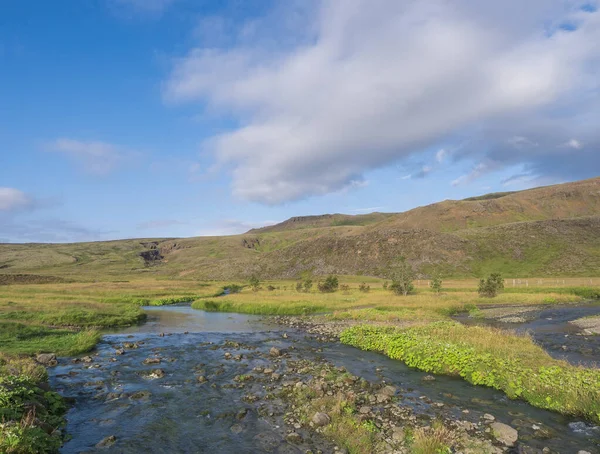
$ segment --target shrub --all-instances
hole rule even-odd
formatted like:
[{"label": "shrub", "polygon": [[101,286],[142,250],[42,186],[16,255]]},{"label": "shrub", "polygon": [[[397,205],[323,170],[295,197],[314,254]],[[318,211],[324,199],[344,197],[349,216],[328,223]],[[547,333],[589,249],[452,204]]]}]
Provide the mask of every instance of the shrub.
[{"label": "shrub", "polygon": [[268,285],[267,288],[268,291],[272,291],[276,289],[277,288],[272,285]]},{"label": "shrub", "polygon": [[308,278],[304,280],[303,286],[304,292],[309,293],[313,285],[313,283],[312,279]]},{"label": "shrub", "polygon": [[370,286],[363,282],[359,286],[359,291],[366,293],[368,293],[370,290]]},{"label": "shrub", "polygon": [[303,284],[302,282],[298,282],[296,285],[296,291],[298,292],[302,292],[303,290]]},{"label": "shrub", "polygon": [[340,291],[341,289],[344,293],[348,293],[349,291],[349,285],[347,284],[342,284],[338,287],[340,287]]},{"label": "shrub", "polygon": [[338,290],[339,286],[339,281],[336,275],[330,275],[323,281],[319,281],[318,286],[319,291],[323,293],[332,293]]},{"label": "shrub", "polygon": [[410,264],[403,258],[391,269],[390,276],[392,279],[392,284],[388,287],[397,294],[406,296],[414,290],[413,280],[415,279],[415,274]]},{"label": "shrub", "polygon": [[256,292],[261,289],[260,285],[260,281],[258,277],[257,276],[253,276],[249,279],[249,283],[253,291]]},{"label": "shrub", "polygon": [[486,279],[480,279],[478,287],[478,292],[480,296],[487,297],[491,298],[497,296],[498,292],[504,289],[504,280],[499,273],[493,273]]},{"label": "shrub", "polygon": [[386,281],[384,281],[383,285],[383,289],[386,290],[388,289],[388,282]]},{"label": "shrub", "polygon": [[441,293],[442,287],[442,281],[440,276],[439,275],[435,275],[431,280],[430,285],[430,287],[433,292],[438,294]]},{"label": "shrub", "polygon": [[243,288],[243,286],[236,284],[229,284],[223,287],[224,292],[222,293],[229,294],[240,293]]}]

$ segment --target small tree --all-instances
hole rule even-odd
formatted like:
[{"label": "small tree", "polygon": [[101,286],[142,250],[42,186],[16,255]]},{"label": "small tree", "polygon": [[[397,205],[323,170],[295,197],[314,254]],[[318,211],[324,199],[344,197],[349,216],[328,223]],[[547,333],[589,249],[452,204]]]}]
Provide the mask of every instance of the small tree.
[{"label": "small tree", "polygon": [[399,262],[391,269],[390,275],[392,282],[389,288],[397,294],[406,296],[414,290],[413,280],[415,279],[415,273],[410,264],[402,257]]},{"label": "small tree", "polygon": [[310,292],[311,289],[313,285],[313,283],[312,279],[308,278],[304,280],[303,287],[304,292],[306,293]]},{"label": "small tree", "polygon": [[339,281],[336,275],[330,275],[324,280],[326,281],[319,281],[318,286],[319,291],[323,293],[334,293],[332,292],[338,291],[337,290],[339,286]]},{"label": "small tree", "polygon": [[430,287],[434,293],[438,294],[441,293],[442,287],[442,280],[440,276],[438,275],[434,275],[430,282]]},{"label": "small tree", "polygon": [[260,289],[260,281],[258,277],[257,276],[253,276],[249,279],[249,283],[253,291],[256,292]]},{"label": "small tree", "polygon": [[478,287],[478,292],[480,296],[492,298],[497,296],[498,292],[502,291],[504,288],[504,280],[499,273],[493,273],[486,279],[480,279]]}]

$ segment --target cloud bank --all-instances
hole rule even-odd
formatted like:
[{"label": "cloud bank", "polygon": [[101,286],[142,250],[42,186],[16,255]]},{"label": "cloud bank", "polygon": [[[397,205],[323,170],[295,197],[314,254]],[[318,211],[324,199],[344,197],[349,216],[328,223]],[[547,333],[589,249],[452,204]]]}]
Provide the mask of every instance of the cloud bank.
[{"label": "cloud bank", "polygon": [[28,195],[22,191],[14,188],[4,187],[0,187],[0,213],[11,213],[30,209],[34,207],[35,201]]},{"label": "cloud bank", "polygon": [[[234,195],[246,200],[274,204],[335,191],[360,183],[366,171],[399,162],[424,150],[468,143],[450,156],[445,152],[433,153],[419,175],[426,178],[433,166],[468,158],[474,162],[474,171],[454,184],[471,181],[490,170],[521,163],[531,175],[557,175],[578,177],[600,167],[598,156],[600,108],[598,73],[600,54],[600,14],[592,4],[573,1],[539,0],[494,3],[471,0],[354,0],[336,1],[323,0],[312,3],[314,14],[300,29],[291,26],[285,46],[264,46],[264,36],[239,35],[233,47],[196,47],[177,61],[165,85],[164,98],[171,103],[197,102],[210,110],[236,117],[239,127],[206,140],[202,148],[215,154],[218,163],[231,169]],[[296,11],[292,7],[267,20],[285,24]]]}]

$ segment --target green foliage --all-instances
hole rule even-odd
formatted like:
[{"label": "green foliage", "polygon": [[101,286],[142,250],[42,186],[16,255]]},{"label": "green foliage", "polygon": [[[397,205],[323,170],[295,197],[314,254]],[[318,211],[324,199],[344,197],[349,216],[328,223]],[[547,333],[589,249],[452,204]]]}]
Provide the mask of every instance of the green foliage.
[{"label": "green foliage", "polygon": [[433,292],[437,294],[441,293],[442,289],[442,280],[440,276],[440,275],[435,274],[432,278],[430,282],[430,287]]},{"label": "green foliage", "polygon": [[312,289],[313,283],[312,279],[308,278],[304,280],[303,284],[303,288],[304,292],[308,293]]},{"label": "green foliage", "polygon": [[254,275],[249,279],[249,284],[253,291],[256,292],[260,290],[260,285],[261,283],[258,277]]},{"label": "green foliage", "polygon": [[339,281],[337,276],[333,275],[329,275],[324,281],[319,281],[318,286],[319,291],[323,293],[332,293],[338,290],[339,286]]},{"label": "green foliage", "polygon": [[322,306],[303,304],[296,304],[284,303],[275,305],[269,304],[248,303],[227,301],[205,300],[199,300],[192,303],[191,307],[194,309],[203,310],[209,312],[223,312],[242,313],[258,315],[309,315],[314,313],[321,312],[326,309]]},{"label": "green foliage", "polygon": [[478,287],[478,292],[480,296],[487,297],[491,298],[497,296],[498,292],[502,291],[504,288],[504,280],[499,273],[493,273],[485,279],[480,279]]},{"label": "green foliage", "polygon": [[41,425],[57,429],[64,425],[63,417],[66,411],[66,406],[63,400],[57,393],[44,391],[39,388],[36,382],[28,377],[7,375],[0,377],[0,436],[0,452],[10,454],[28,454],[57,453],[61,445],[61,439],[58,431],[56,435],[50,434],[40,428]]},{"label": "green foliage", "polygon": [[[524,338],[515,341],[523,345],[523,353],[513,352],[513,356],[495,354],[478,343],[484,328],[467,327],[451,322],[439,322],[425,326],[400,330],[367,326],[347,328],[340,337],[342,342],[361,349],[381,352],[393,359],[401,360],[409,366],[431,373],[459,376],[475,385],[483,385],[503,391],[511,399],[522,399],[537,407],[588,419],[596,423],[600,422],[600,370],[572,366],[566,363],[543,357],[543,351],[537,354],[526,349],[532,342]],[[444,332],[450,333],[444,338]],[[503,340],[497,338],[496,343]]]},{"label": "green foliage", "polygon": [[403,258],[401,258],[398,263],[391,267],[389,274],[392,281],[392,283],[389,287],[395,294],[406,296],[414,291],[414,287],[413,282],[415,278],[415,273],[411,265]]}]

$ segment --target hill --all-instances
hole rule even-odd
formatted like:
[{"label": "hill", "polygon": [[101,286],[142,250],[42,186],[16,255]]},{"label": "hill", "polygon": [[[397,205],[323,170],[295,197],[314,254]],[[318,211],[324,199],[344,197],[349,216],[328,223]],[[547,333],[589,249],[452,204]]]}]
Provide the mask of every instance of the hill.
[{"label": "hill", "polygon": [[499,270],[508,276],[600,276],[600,178],[587,180],[517,192],[491,194],[458,201],[448,200],[401,213],[375,213],[357,216],[338,214],[297,217],[276,225],[250,231],[241,235],[217,237],[133,239],[129,240],[68,244],[0,244],[0,274],[14,276],[0,279],[0,283],[19,281],[18,275],[39,276],[40,281],[53,278],[70,280],[127,279],[142,275],[160,278],[221,279],[246,278],[255,273],[265,278],[296,277],[308,272],[317,275],[329,273],[382,276],[391,261],[403,255],[423,277],[438,271],[449,277],[472,277]]}]

